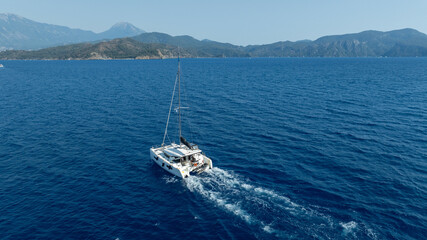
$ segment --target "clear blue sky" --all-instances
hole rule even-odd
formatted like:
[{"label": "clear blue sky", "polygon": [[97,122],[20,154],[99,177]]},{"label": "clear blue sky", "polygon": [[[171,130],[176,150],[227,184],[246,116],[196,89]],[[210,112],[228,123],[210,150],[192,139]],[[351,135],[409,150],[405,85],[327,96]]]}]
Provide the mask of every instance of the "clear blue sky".
[{"label": "clear blue sky", "polygon": [[155,31],[167,33],[173,35],[190,35],[198,39],[208,39],[242,45],[253,44],[262,44],[285,40],[292,40],[313,39],[326,35],[350,33],[368,30],[377,30],[384,31],[405,28],[414,28],[427,34],[427,0],[261,0],[257,1],[249,0],[152,0],[148,1],[144,0],[0,0],[0,13],[14,13],[32,20],[98,32],[105,31],[115,23],[124,21],[129,22],[142,29],[149,32]]}]

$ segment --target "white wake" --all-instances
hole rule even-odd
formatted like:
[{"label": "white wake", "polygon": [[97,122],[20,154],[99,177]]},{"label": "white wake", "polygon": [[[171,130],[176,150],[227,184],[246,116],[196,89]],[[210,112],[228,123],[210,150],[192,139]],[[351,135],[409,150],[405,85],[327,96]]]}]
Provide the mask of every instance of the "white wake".
[{"label": "white wake", "polygon": [[346,235],[350,232],[355,231],[358,226],[356,222],[352,221],[346,224],[338,221],[333,220],[331,216],[326,215],[312,208],[306,207],[294,202],[289,198],[278,193],[272,190],[257,186],[248,180],[245,180],[236,174],[215,167],[202,176],[192,176],[184,180],[185,184],[190,191],[199,194],[204,198],[212,202],[218,207],[228,212],[241,219],[249,225],[257,227],[259,231],[270,234],[280,238],[284,237],[288,238],[300,234],[300,231],[296,231],[297,228],[304,228],[304,232],[309,235],[316,238],[329,238],[341,231],[341,233]]}]

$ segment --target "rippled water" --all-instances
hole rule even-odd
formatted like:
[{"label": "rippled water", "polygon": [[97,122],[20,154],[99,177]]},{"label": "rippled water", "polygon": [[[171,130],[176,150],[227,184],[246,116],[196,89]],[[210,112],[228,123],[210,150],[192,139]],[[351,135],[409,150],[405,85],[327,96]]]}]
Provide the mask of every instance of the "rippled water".
[{"label": "rippled water", "polygon": [[[197,143],[214,162],[214,170],[182,180],[170,175],[149,160],[149,147],[161,143],[176,71],[176,60],[106,61],[5,61],[0,73],[0,232],[3,239],[167,239],[189,238],[229,239],[425,239],[427,230],[427,93],[427,58],[356,59],[182,59],[183,105],[191,107],[184,112],[184,136]],[[172,120],[169,137],[176,139],[176,121]]]}]

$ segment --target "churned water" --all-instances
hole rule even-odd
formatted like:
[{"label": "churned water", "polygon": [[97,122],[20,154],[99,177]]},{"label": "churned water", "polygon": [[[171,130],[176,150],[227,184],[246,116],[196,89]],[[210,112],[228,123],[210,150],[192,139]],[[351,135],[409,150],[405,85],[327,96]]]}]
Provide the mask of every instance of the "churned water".
[{"label": "churned water", "polygon": [[[177,60],[103,61],[4,61],[0,74],[0,239],[9,239],[314,239],[426,239],[427,230],[427,58],[339,58],[287,58],[283,59],[182,59],[182,100],[185,107],[183,119],[183,134],[188,140],[196,142],[214,162],[214,168],[208,172],[182,180],[169,174],[150,161],[149,147],[161,144],[177,67]],[[176,121],[172,119],[169,138],[176,141]]]}]

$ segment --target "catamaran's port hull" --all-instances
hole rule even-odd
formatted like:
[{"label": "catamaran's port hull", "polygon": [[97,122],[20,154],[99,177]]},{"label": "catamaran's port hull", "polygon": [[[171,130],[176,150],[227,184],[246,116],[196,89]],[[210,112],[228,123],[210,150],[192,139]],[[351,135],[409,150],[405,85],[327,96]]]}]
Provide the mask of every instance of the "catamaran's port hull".
[{"label": "catamaran's port hull", "polygon": [[182,170],[182,171],[176,167],[168,161],[161,156],[161,155],[156,153],[155,149],[151,148],[153,149],[150,149],[150,154],[151,158],[157,165],[165,170],[170,173],[176,176],[183,178],[187,177],[190,175],[188,171]]}]

